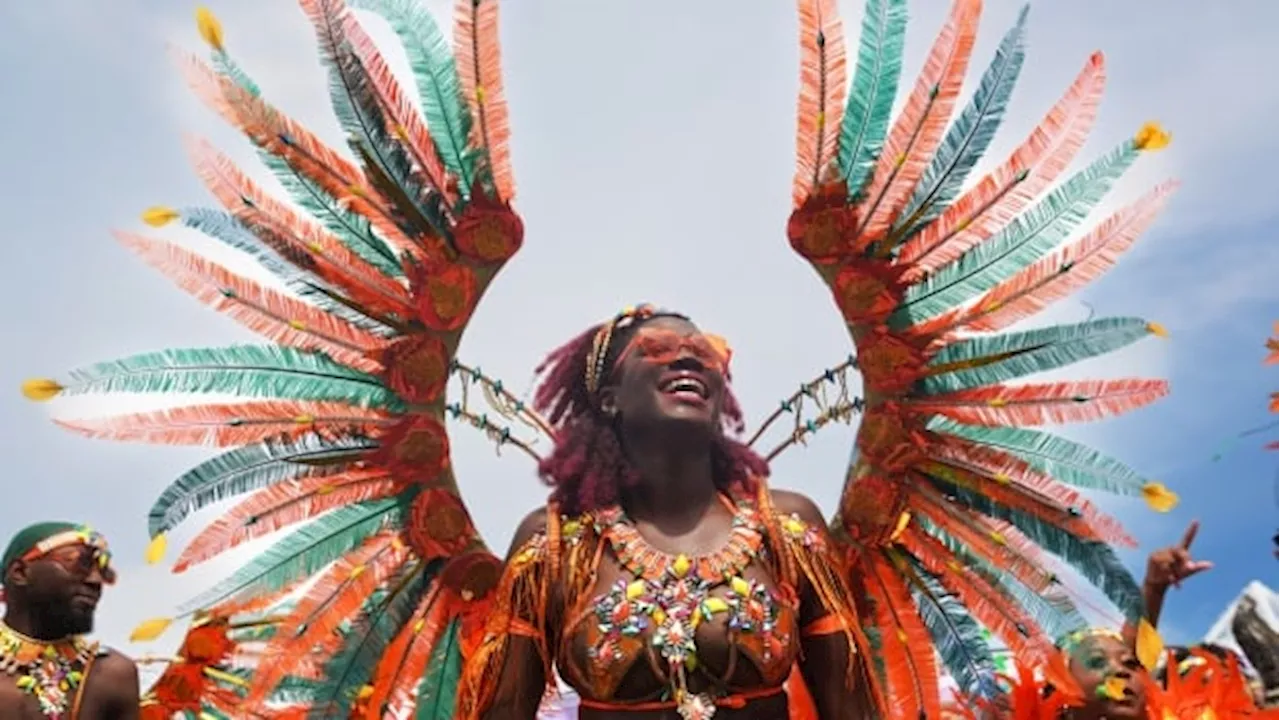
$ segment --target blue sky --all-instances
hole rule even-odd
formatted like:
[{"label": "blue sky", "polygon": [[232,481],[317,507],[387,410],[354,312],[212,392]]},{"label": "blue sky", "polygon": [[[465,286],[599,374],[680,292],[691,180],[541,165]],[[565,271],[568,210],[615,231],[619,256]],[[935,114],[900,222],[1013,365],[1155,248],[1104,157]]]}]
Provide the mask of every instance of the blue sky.
[{"label": "blue sky", "polygon": [[[527,226],[526,247],[490,290],[463,344],[462,357],[522,388],[542,353],[624,304],[646,299],[682,309],[735,344],[737,390],[753,419],[772,409],[778,398],[848,352],[849,342],[824,289],[786,246],[797,70],[794,9],[791,3],[598,2],[548,0],[504,5],[502,30],[518,199]],[[1165,0],[1080,0],[1033,5],[1027,64],[992,157],[1002,156],[1041,116],[1095,48],[1107,53],[1109,88],[1083,159],[1092,158],[1154,118],[1173,130],[1174,144],[1133,171],[1103,210],[1172,175],[1184,181],[1169,210],[1120,266],[1082,296],[1103,315],[1140,315],[1165,324],[1173,335],[1070,373],[1165,375],[1174,389],[1167,401],[1119,420],[1069,430],[1172,486],[1184,499],[1172,514],[1156,517],[1134,502],[1108,503],[1132,526],[1144,549],[1130,558],[1137,569],[1146,551],[1175,540],[1193,516],[1205,523],[1195,551],[1219,566],[1170,598],[1165,631],[1174,640],[1201,634],[1249,579],[1277,584],[1269,539],[1276,527],[1276,455],[1258,449],[1266,437],[1247,439],[1219,462],[1209,462],[1217,446],[1238,431],[1267,422],[1266,394],[1277,386],[1276,369],[1261,366],[1262,345],[1277,314],[1277,8],[1274,2],[1170,3]],[[34,520],[58,516],[89,520],[110,535],[124,578],[100,609],[102,638],[134,653],[124,639],[137,620],[165,612],[229,568],[222,562],[177,577],[141,565],[146,510],[164,484],[210,451],[96,443],[61,432],[16,392],[23,379],[146,350],[251,340],[239,327],[196,304],[111,241],[110,229],[143,230],[137,214],[147,206],[209,203],[182,154],[182,133],[202,134],[251,167],[248,145],[190,99],[165,55],[169,42],[200,51],[188,3],[122,0],[106,3],[0,3],[5,106],[0,148],[8,169],[0,198],[10,251],[0,296],[8,309],[7,360],[0,369],[0,415],[11,502],[0,505],[0,535]],[[279,106],[338,144],[307,20],[289,0],[210,0],[225,26],[229,48]],[[504,547],[516,521],[545,493],[522,458],[496,458],[488,443],[458,428],[454,454],[464,492],[493,547]],[[853,430],[837,426],[776,463],[775,483],[803,490],[833,510]],[[905,73],[914,76],[947,8],[941,0],[921,0],[913,10]],[[979,73],[1021,4],[989,0],[970,78]],[[1065,302],[1052,315],[1077,320],[1090,312],[1079,302]],[[857,28],[861,3],[843,3],[847,28]]]}]

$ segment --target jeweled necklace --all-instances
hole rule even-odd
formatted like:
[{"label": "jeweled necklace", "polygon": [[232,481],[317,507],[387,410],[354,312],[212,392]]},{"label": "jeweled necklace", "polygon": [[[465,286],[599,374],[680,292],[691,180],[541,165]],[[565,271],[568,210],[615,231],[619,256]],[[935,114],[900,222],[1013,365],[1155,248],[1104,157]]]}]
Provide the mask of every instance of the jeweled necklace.
[{"label": "jeweled necklace", "polygon": [[50,720],[68,720],[71,702],[84,678],[84,673],[97,651],[97,645],[77,636],[48,642],[35,639],[19,633],[0,620],[0,674],[15,675],[18,689],[34,696],[39,703],[43,716]]},{"label": "jeweled necklace", "polygon": [[[595,615],[602,633],[599,642],[589,649],[593,657],[620,657],[619,639],[637,636],[652,626],[651,644],[667,664],[672,695],[683,720],[704,720],[714,715],[716,707],[709,695],[689,693],[685,673],[696,666],[697,651],[695,633],[698,624],[720,613],[728,613],[730,632],[772,632],[778,608],[766,585],[744,579],[741,574],[759,554],[764,539],[755,508],[745,501],[735,504],[723,498],[734,514],[729,538],[721,549],[709,554],[692,557],[684,554],[672,555],[653,548],[621,510],[615,507],[596,514],[595,522],[599,534],[607,540],[620,565],[635,578],[631,581],[620,579],[596,607]],[[724,598],[710,596],[710,590],[727,584],[729,594]]]}]

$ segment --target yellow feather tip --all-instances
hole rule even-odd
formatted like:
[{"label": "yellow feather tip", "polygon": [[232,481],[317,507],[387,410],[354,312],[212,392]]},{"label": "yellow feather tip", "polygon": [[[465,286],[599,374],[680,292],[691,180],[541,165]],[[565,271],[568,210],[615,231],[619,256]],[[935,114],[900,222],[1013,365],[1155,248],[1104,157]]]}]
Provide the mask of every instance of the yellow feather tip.
[{"label": "yellow feather tip", "polygon": [[1156,629],[1145,617],[1140,622],[1137,631],[1135,651],[1138,659],[1149,671],[1154,671],[1164,650],[1164,641]]},{"label": "yellow feather tip", "polygon": [[180,217],[180,213],[172,208],[164,206],[155,206],[148,209],[142,213],[142,220],[147,224],[153,227],[161,227],[170,223]]},{"label": "yellow feather tip", "polygon": [[160,533],[153,538],[146,547],[144,554],[144,559],[147,565],[156,565],[163,560],[167,550],[167,537],[164,533]]},{"label": "yellow feather tip", "polygon": [[1162,324],[1154,322],[1149,322],[1147,325],[1147,329],[1151,334],[1163,339],[1167,339],[1169,335],[1168,331]]},{"label": "yellow feather tip", "polygon": [[59,395],[64,388],[57,381],[47,378],[38,378],[25,381],[22,385],[22,394],[29,400],[37,402],[42,402],[50,400]]},{"label": "yellow feather tip", "polygon": [[196,21],[199,34],[206,43],[216,50],[220,51],[224,50],[223,41],[223,33],[220,21],[207,7],[199,6],[196,10]]},{"label": "yellow feather tip", "polygon": [[1138,150],[1159,150],[1168,146],[1171,140],[1171,135],[1158,122],[1148,122],[1141,127],[1133,139]]},{"label": "yellow feather tip", "polygon": [[1160,482],[1148,482],[1142,486],[1142,495],[1149,507],[1157,512],[1166,513],[1176,507],[1179,501],[1179,496]]},{"label": "yellow feather tip", "polygon": [[150,642],[160,637],[169,627],[173,621],[171,618],[154,618],[145,621],[138,625],[132,632],[129,638],[130,642]]},{"label": "yellow feather tip", "polygon": [[911,513],[904,511],[900,515],[896,522],[895,527],[889,537],[890,542],[896,542],[909,525],[912,519]]}]

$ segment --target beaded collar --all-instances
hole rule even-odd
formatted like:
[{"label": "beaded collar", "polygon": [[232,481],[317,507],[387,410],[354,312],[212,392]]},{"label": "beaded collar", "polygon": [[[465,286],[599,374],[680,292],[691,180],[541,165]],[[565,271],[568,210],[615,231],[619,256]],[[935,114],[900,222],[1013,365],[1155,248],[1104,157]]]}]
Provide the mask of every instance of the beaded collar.
[{"label": "beaded collar", "polygon": [[37,699],[43,716],[49,720],[69,720],[72,702],[98,649],[98,644],[77,636],[49,642],[37,640],[19,633],[0,620],[0,673],[14,677],[17,687]]}]

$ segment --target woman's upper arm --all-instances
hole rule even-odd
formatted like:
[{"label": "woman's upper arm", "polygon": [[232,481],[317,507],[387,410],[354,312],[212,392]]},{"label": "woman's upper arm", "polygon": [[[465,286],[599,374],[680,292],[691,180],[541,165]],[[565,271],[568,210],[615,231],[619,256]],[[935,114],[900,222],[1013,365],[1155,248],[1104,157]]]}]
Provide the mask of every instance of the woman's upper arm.
[{"label": "woman's upper arm", "polygon": [[[525,720],[534,716],[541,702],[546,686],[544,649],[555,646],[546,638],[539,639],[527,636],[528,629],[545,634],[546,628],[537,627],[535,617],[522,617],[521,608],[512,607],[511,626],[519,623],[523,630],[514,633],[512,627],[502,628],[505,632],[496,634],[492,641],[505,643],[494,691],[480,714],[484,720]],[[518,526],[507,555],[508,572],[516,559],[546,530],[546,510],[540,509],[529,514]],[[510,602],[509,598],[498,597],[496,602]]]},{"label": "woman's upper arm", "polygon": [[[875,717],[870,700],[867,696],[862,669],[850,664],[860,664],[859,657],[850,649],[850,633],[845,631],[845,623],[858,623],[845,584],[839,584],[835,607],[829,607],[802,572],[796,589],[799,595],[803,653],[800,668],[821,719],[826,720],[834,718],[862,719]],[[791,515],[815,531],[821,540],[816,549],[829,555],[819,562],[836,569],[839,565],[826,530],[826,521],[817,505],[806,495],[785,491],[774,491],[772,495],[776,510],[785,515]],[[855,686],[849,687],[850,676],[858,677]]]}]

